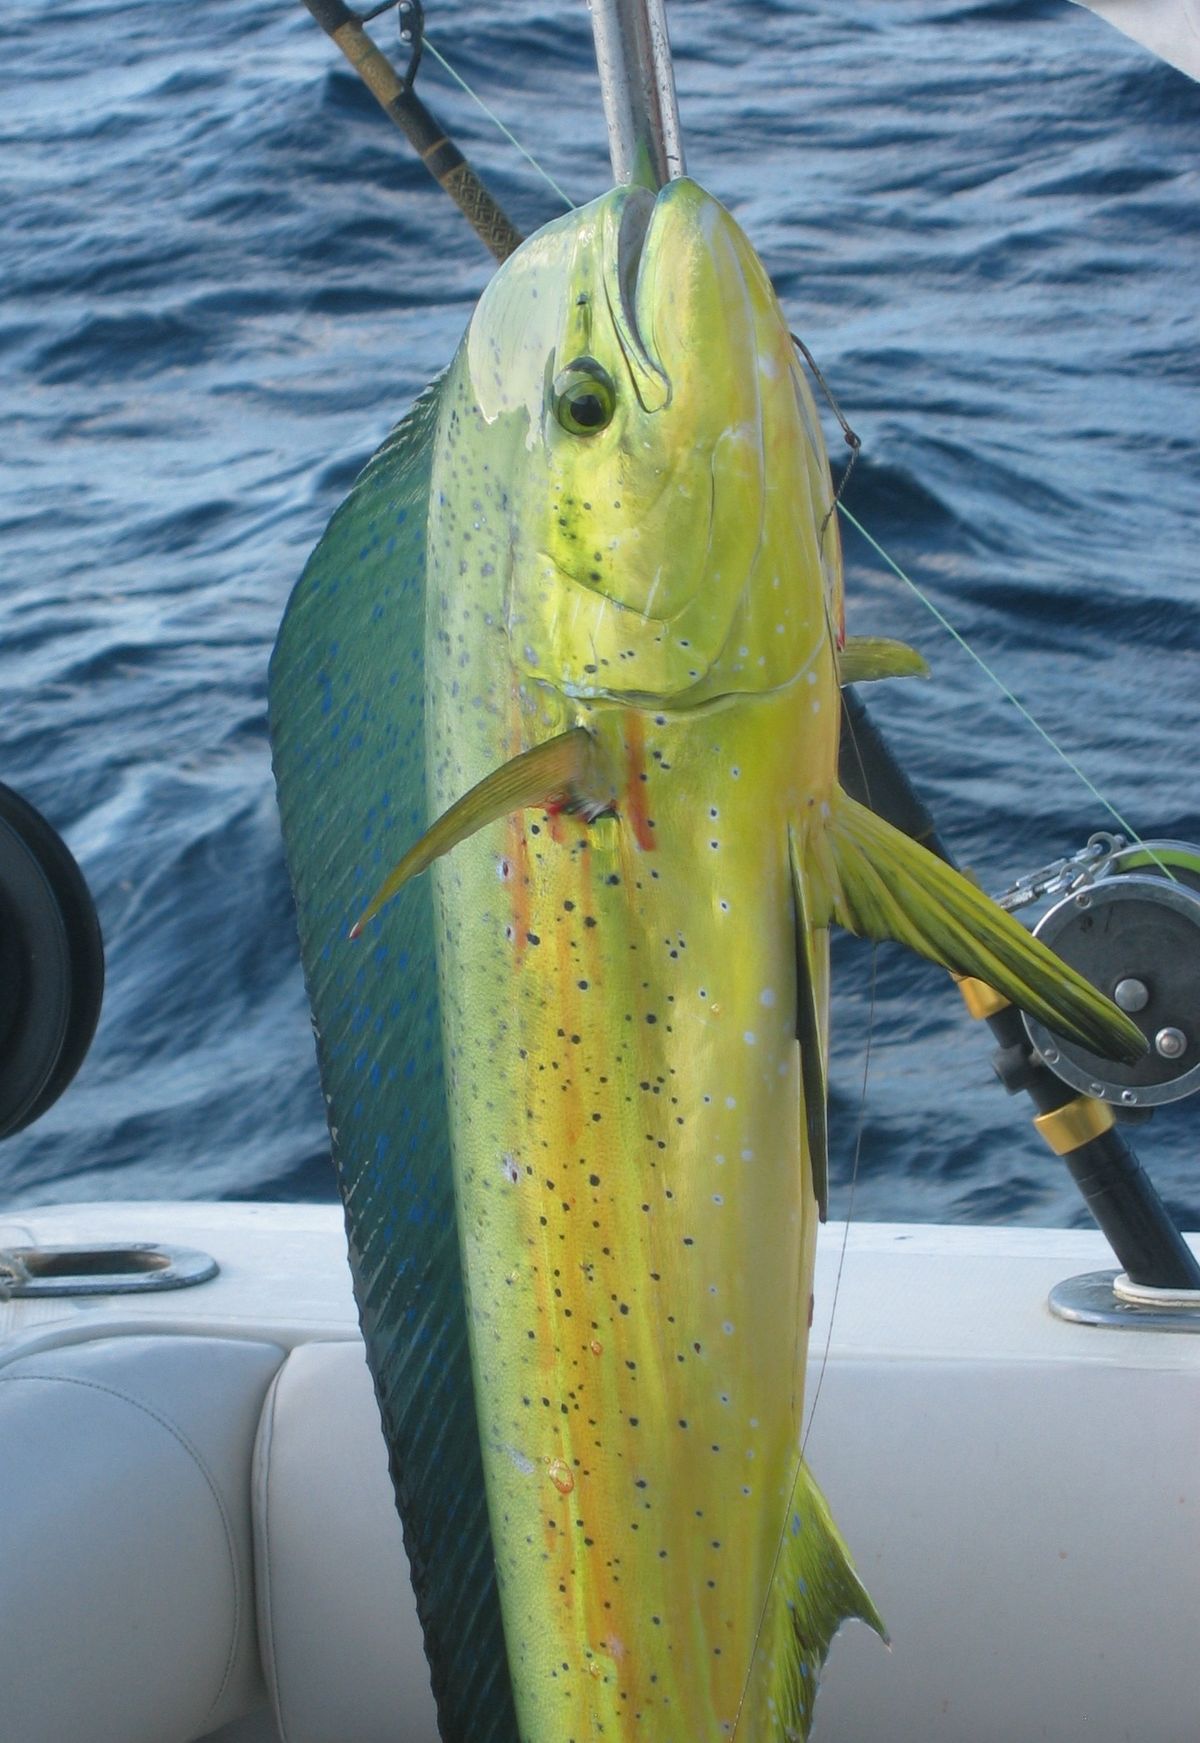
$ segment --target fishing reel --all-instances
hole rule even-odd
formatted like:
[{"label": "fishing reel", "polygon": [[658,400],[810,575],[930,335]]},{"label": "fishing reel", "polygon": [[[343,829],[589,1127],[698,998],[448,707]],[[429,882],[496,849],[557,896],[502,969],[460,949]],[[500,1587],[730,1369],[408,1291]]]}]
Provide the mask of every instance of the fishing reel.
[{"label": "fishing reel", "polygon": [[104,951],[96,909],[81,870],[63,840],[42,815],[13,790],[0,783],[0,1140],[25,1129],[52,1105],[74,1077],[90,1045],[99,1016],[104,984]]},{"label": "fishing reel", "polygon": [[1134,1117],[1200,1091],[1200,847],[1168,839],[1130,845],[1119,835],[1095,834],[1080,852],[1017,880],[998,900],[1010,911],[1059,896],[1033,928],[1034,934],[1124,1010],[1147,1038],[1149,1050],[1139,1062],[1129,1065],[1109,1061],[1025,1015],[1022,1021],[1037,1056],[1059,1079],[1082,1094],[1108,1103],[1115,1113]]}]

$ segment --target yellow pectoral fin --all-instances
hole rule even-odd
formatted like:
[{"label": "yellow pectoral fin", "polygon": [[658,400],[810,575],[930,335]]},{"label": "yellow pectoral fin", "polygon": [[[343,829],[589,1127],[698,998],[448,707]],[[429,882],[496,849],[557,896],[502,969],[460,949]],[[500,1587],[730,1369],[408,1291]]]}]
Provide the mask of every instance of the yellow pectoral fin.
[{"label": "yellow pectoral fin", "polygon": [[929,677],[929,665],[918,651],[900,641],[873,637],[848,637],[836,656],[839,685],[872,681],[892,677]]},{"label": "yellow pectoral fin", "polygon": [[805,837],[805,861],[812,875],[817,916],[833,917],[850,931],[876,939],[893,938],[953,972],[978,977],[1048,1027],[1105,1056],[1132,1062],[1148,1050],[1144,1036],[1124,1013],[961,874],[844,793],[836,789],[823,827],[813,827]]},{"label": "yellow pectoral fin", "polygon": [[348,935],[357,939],[366,923],[412,878],[424,871],[439,857],[484,826],[525,806],[538,805],[577,810],[594,817],[613,803],[613,791],[604,774],[602,754],[592,735],[585,728],[575,728],[528,750],[500,766],[455,802],[405,854],[382,884]]}]

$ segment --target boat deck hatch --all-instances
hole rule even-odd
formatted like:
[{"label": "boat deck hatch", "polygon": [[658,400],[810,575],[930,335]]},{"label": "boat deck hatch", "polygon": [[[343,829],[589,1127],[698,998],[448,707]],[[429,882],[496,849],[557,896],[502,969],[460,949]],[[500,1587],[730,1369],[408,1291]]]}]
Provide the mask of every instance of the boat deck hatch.
[{"label": "boat deck hatch", "polygon": [[190,1287],[208,1281],[219,1273],[217,1261],[199,1250],[148,1242],[100,1243],[76,1246],[19,1247],[0,1250],[0,1296],[18,1297],[140,1293]]}]

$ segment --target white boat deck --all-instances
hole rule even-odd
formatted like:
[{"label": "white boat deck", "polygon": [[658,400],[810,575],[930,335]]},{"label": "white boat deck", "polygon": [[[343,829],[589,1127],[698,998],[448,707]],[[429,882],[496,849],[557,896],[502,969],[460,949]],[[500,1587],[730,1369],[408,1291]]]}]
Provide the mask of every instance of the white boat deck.
[{"label": "white boat deck", "polygon": [[[1047,1293],[1067,1276],[1114,1267],[1106,1242],[1094,1231],[831,1224],[820,1233],[808,1397],[816,1406],[807,1453],[893,1636],[890,1653],[857,1624],[837,1639],[821,1686],[814,1743],[1186,1743],[1200,1734],[1200,1335],[1071,1325],[1049,1314]],[[336,1590],[319,1625],[304,1617],[304,1650],[287,1663],[285,1590],[265,1609],[259,1540],[254,1549],[259,1644],[266,1673],[247,1698],[260,1704],[210,1734],[226,1743],[434,1743],[418,1648],[399,1697],[393,1665],[357,1680],[405,1711],[382,1731],[341,1692],[326,1722],[321,1694],[388,1606],[392,1567],[402,1567],[378,1426],[362,1366],[339,1206],[159,1202],[61,1206],[0,1215],[0,1247],[153,1241],[205,1250],[219,1262],[219,1276],[194,1288],[160,1293],[0,1301],[0,1375],[79,1360],[119,1339],[200,1339],[291,1350],[320,1413],[319,1366],[298,1345],[348,1343],[321,1361],[355,1372],[328,1432],[365,1456],[368,1477],[348,1496],[341,1465],[320,1466],[323,1419],[311,1470],[299,1470],[296,1509],[278,1514],[302,1558],[310,1534],[322,1568],[335,1568],[342,1531],[360,1536],[331,1577]],[[124,1729],[118,1711],[100,1716],[78,1743],[186,1743],[205,1729]],[[71,1678],[73,1646],[60,1634],[42,1656],[57,1678]],[[63,1730],[22,1723],[22,1743],[67,1743]],[[28,1567],[0,1603],[21,1603]],[[386,1550],[384,1571],[367,1566],[375,1541]],[[254,1482],[260,1485],[264,1435],[259,1427]],[[268,1689],[286,1724],[261,1705]],[[320,1582],[295,1579],[304,1601]]]}]

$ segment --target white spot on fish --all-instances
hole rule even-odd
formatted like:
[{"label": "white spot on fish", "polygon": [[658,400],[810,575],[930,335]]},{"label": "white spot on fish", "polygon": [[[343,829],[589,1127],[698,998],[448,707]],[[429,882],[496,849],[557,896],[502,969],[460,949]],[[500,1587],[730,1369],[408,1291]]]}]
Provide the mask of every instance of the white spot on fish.
[{"label": "white spot on fish", "polygon": [[718,1194],[712,1194],[712,1201],[716,1206],[724,1206],[724,1199],[722,1195]]},{"label": "white spot on fish", "polygon": [[810,685],[815,685],[817,681],[817,673],[813,670],[809,670],[806,675],[806,682]]},{"label": "white spot on fish", "polygon": [[742,1161],[752,1161],[754,1158],[754,1152],[752,1148],[745,1148],[740,1152]]},{"label": "white spot on fish", "polygon": [[747,1030],[743,1035],[744,1043],[748,1045],[755,1045],[757,1040],[755,1032]]},{"label": "white spot on fish", "polygon": [[514,1157],[510,1153],[505,1153],[502,1158],[502,1172],[510,1184],[517,1185],[520,1180],[520,1170]]},{"label": "white spot on fish", "polygon": [[732,1335],[735,1328],[733,1322],[727,1321],[723,1323],[722,1329],[725,1335]]},{"label": "white spot on fish", "polygon": [[724,1165],[726,1159],[724,1153],[717,1153],[714,1158],[716,1165]]},{"label": "white spot on fish", "polygon": [[771,1008],[775,1005],[776,999],[776,994],[773,988],[767,987],[760,992],[759,999],[759,1003],[765,1008]]},{"label": "white spot on fish", "polygon": [[732,1109],[736,1107],[736,1098],[732,1096],[726,1096],[725,1101],[725,1105],[728,1109]]},{"label": "white spot on fish", "polygon": [[535,1462],[514,1447],[506,1444],[503,1449],[521,1475],[532,1475],[536,1469]]},{"label": "white spot on fish", "polygon": [[820,712],[821,704],[819,700],[814,700],[811,704],[811,712],[815,715]]}]

